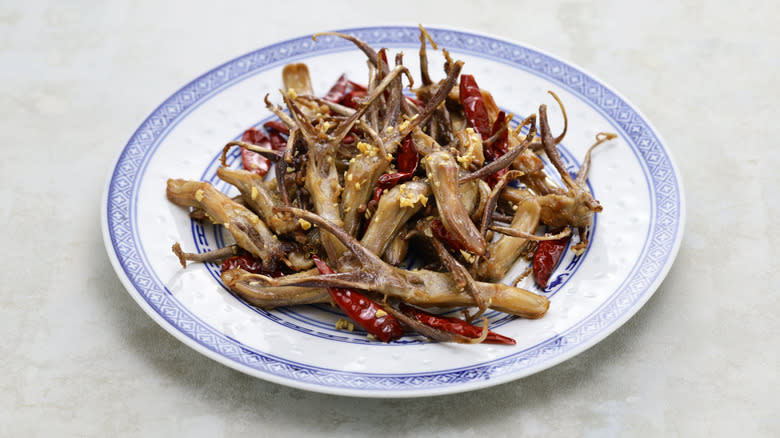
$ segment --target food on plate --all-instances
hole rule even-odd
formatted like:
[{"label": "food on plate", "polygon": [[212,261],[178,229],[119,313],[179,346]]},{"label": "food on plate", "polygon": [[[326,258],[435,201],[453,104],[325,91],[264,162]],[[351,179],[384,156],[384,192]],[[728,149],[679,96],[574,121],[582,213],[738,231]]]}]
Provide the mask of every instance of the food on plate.
[{"label": "food on plate", "polygon": [[[342,75],[322,97],[315,96],[308,66],[294,63],[283,68],[282,107],[265,95],[266,106],[278,118],[247,130],[240,140],[225,144],[217,177],[239,189],[240,195],[232,199],[207,182],[168,179],[166,194],[172,203],[189,208],[191,217],[223,225],[236,244],[202,254],[185,253],[177,242],[173,249],[184,267],[188,261],[221,263],[223,284],[251,304],[263,308],[332,302],[373,338],[388,343],[410,330],[437,341],[512,344],[514,340],[490,331],[484,313],[488,308],[530,319],[543,317],[551,303],[546,296],[500,282],[520,259],[529,259],[536,283],[544,289],[574,234],[579,240],[571,249],[581,252],[587,245],[586,230],[602,207],[585,185],[593,147],[616,136],[599,133],[575,177],[566,171],[557,148],[567,132],[568,120],[561,100],[551,92],[563,112],[564,125],[557,137],[552,133],[545,104],[519,122],[497,106],[491,94],[471,74],[463,73],[464,63],[444,51],[444,78],[434,82],[429,71],[427,46],[438,49],[429,34],[420,26],[420,83],[416,85],[399,52],[390,63],[388,49],[376,50],[352,35],[325,33],[352,41],[368,58],[368,79],[365,86]],[[241,148],[241,168],[229,168],[226,157],[235,148]],[[545,155],[564,185],[555,184],[541,156]],[[415,270],[399,266],[413,253],[419,262]],[[434,313],[452,309],[461,310],[463,319]],[[339,327],[354,327],[340,320]]]}]

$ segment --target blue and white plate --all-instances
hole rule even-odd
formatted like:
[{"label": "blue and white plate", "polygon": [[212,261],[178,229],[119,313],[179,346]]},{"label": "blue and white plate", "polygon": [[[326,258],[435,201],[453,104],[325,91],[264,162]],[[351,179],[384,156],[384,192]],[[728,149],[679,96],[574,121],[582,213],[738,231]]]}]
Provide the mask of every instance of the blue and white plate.
[{"label": "blue and white plate", "polygon": [[[538,320],[523,320],[495,312],[489,313],[492,328],[517,340],[517,346],[435,344],[410,335],[388,345],[366,340],[365,333],[338,331],[333,326],[341,314],[328,306],[306,306],[263,311],[248,305],[228,291],[220,281],[216,265],[193,264],[183,270],[169,248],[177,241],[190,253],[223,246],[231,238],[221,227],[192,221],[185,210],[167,202],[164,192],[168,177],[214,181],[224,191],[232,190],[215,178],[216,161],[223,145],[249,128],[272,118],[263,101],[265,94],[279,104],[282,66],[292,62],[306,62],[311,73],[316,94],[324,94],[343,72],[357,82],[367,82],[365,56],[350,43],[334,37],[302,37],[265,47],[220,65],[175,92],[142,123],[121,152],[105,186],[101,215],[106,248],[118,275],[134,299],[160,325],[188,345],[207,356],[250,375],[289,386],[326,393],[370,397],[413,397],[469,391],[524,377],[564,361],[605,338],[638,311],[656,290],[673,262],[682,237],[685,209],[680,177],[668,150],[651,124],[626,99],[579,68],[533,48],[496,38],[457,30],[428,28],[435,41],[465,63],[463,72],[473,74],[482,88],[490,90],[500,106],[519,117],[536,111],[541,103],[547,103],[554,132],[563,128],[561,113],[547,91],[554,90],[565,103],[570,123],[562,148],[568,166],[575,171],[598,132],[616,132],[620,137],[596,149],[588,184],[605,209],[597,216],[586,253],[576,258],[569,251],[544,291],[537,289],[528,278],[521,285],[551,298],[549,314]],[[405,63],[417,74],[418,29],[413,27],[376,27],[346,30],[374,46],[405,51]],[[432,77],[443,78],[441,53],[429,50]],[[505,280],[512,281],[528,266],[519,262]]]}]

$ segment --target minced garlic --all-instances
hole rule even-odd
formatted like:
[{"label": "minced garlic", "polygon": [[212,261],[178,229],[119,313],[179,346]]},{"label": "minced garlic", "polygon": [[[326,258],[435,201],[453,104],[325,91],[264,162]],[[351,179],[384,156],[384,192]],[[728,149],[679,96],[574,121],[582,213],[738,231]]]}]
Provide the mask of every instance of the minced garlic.
[{"label": "minced garlic", "polygon": [[407,193],[405,184],[398,187],[400,192],[399,201],[399,206],[403,208],[404,207],[412,207],[418,202],[425,206],[427,205],[428,197],[422,194],[418,193],[416,197],[413,193]]},{"label": "minced garlic", "polygon": [[299,218],[298,221],[298,223],[304,231],[310,229],[312,225],[311,223],[301,218]]},{"label": "minced garlic", "polygon": [[475,258],[472,254],[463,250],[460,250],[461,255],[462,255],[467,262],[472,263],[474,262]]},{"label": "minced garlic", "polygon": [[360,142],[358,143],[357,148],[362,154],[372,157],[377,156],[379,150],[377,147],[365,142]]},{"label": "minced garlic", "polygon": [[252,200],[256,200],[259,194],[258,189],[254,186],[252,186],[251,191],[251,198]]},{"label": "minced garlic", "polygon": [[457,157],[457,160],[464,169],[469,169],[472,163],[479,160],[475,153],[475,149],[481,142],[479,135],[475,132],[473,128],[467,128],[465,134],[462,139],[464,143],[465,149],[464,154]]},{"label": "minced garlic", "polygon": [[353,323],[345,319],[339,319],[335,324],[335,328],[338,330],[345,330],[350,332],[354,332],[355,327]]},{"label": "minced garlic", "polygon": [[375,318],[377,318],[378,319],[388,315],[388,313],[382,309],[378,309],[375,314]]},{"label": "minced garlic", "polygon": [[204,197],[204,191],[201,189],[197,189],[194,195],[195,199],[199,202],[202,202]]}]

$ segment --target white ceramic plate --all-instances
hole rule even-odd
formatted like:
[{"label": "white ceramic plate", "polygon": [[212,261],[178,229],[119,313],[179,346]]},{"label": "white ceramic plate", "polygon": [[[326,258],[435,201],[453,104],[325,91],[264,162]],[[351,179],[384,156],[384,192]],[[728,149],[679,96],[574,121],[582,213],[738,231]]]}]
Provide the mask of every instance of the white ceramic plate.
[{"label": "white ceramic plate", "polygon": [[[339,313],[324,305],[266,311],[253,308],[231,294],[219,281],[218,266],[196,264],[183,270],[169,248],[177,241],[188,251],[203,251],[224,245],[222,228],[191,221],[186,211],[169,203],[163,195],[168,177],[213,181],[223,190],[231,190],[215,178],[218,154],[225,142],[239,137],[244,130],[271,118],[262,100],[267,92],[278,103],[282,67],[289,62],[307,62],[317,93],[325,93],[342,72],[358,82],[366,82],[365,56],[352,45],[335,37],[321,37],[315,42],[307,36],[275,44],[234,59],[197,78],[172,95],[144,121],[121,152],[106,185],[101,212],[106,248],[118,275],[134,299],[158,323],[190,347],[230,367],[273,382],[319,392],[366,397],[412,397],[469,391],[524,377],[571,358],[606,337],[640,309],[657,288],[674,260],[682,235],[685,209],[680,177],[668,150],[650,123],[623,97],[579,68],[533,48],[493,37],[447,29],[428,29],[437,43],[465,62],[463,73],[473,73],[481,87],[491,90],[498,104],[518,117],[537,111],[540,102],[548,104],[554,132],[562,128],[562,118],[547,90],[554,90],[566,104],[571,126],[561,147],[568,165],[574,171],[598,131],[616,132],[620,138],[597,149],[588,184],[604,207],[591,230],[591,242],[584,256],[574,257],[569,250],[545,291],[538,291],[529,279],[523,285],[549,297],[552,305],[543,319],[530,321],[490,312],[491,328],[516,339],[517,346],[434,344],[410,335],[388,345],[366,340],[365,333],[337,331],[332,327]],[[417,73],[418,29],[411,27],[381,27],[346,30],[378,48],[402,49],[411,72]],[[429,50],[432,77],[443,78],[440,53]],[[510,280],[526,268],[522,264],[506,276]]]}]

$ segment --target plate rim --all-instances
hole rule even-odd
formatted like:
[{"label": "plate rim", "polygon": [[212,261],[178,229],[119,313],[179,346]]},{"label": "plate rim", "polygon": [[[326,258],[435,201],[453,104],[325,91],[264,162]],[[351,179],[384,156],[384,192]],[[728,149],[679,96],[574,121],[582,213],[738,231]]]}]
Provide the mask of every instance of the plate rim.
[{"label": "plate rim", "polygon": [[[253,54],[310,38],[311,34],[303,35],[272,43],[232,58],[198,76],[165,98],[138,126],[123,147],[119,150],[107,175],[101,200],[101,225],[105,247],[114,269],[126,290],[149,316],[169,333],[189,347],[214,360],[246,374],[276,383],[309,391],[338,395],[381,398],[400,397],[420,397],[464,392],[488,387],[525,377],[554,366],[587,350],[613,333],[638,312],[655,293],[667,275],[677,256],[685,229],[686,211],[685,192],[681,174],[670,149],[658,130],[636,105],[597,76],[576,64],[525,43],[486,33],[460,27],[442,26],[425,27],[433,32],[451,32],[478,37],[531,51],[580,72],[586,79],[590,79],[624,103],[642,121],[665,154],[676,183],[679,210],[676,223],[675,236],[666,260],[653,281],[646,287],[635,302],[607,325],[604,330],[563,353],[522,370],[518,373],[508,373],[484,380],[473,379],[456,384],[431,387],[398,389],[360,388],[350,388],[312,383],[277,375],[250,367],[208,348],[195,340],[165,318],[147,302],[128,276],[117,255],[109,227],[109,196],[114,176],[125,152],[142,129],[171,100],[199,81]],[[400,25],[366,26],[336,30],[336,32],[354,33],[375,30],[386,31],[395,29],[416,30],[416,26]],[[220,85],[194,101],[207,99],[219,90]],[[277,65],[273,62],[250,71],[264,71]],[[376,376],[382,374],[343,372],[355,376],[365,375]],[[584,96],[561,83],[569,91],[585,101]],[[282,58],[286,63],[295,60],[294,56]],[[446,373],[449,369],[419,374]],[[545,76],[546,81],[554,83],[553,77]],[[317,54],[327,54],[328,50],[313,52]],[[650,230],[655,218],[651,217]],[[453,51],[468,49],[459,47]],[[232,84],[233,80],[228,80],[226,85]],[[613,117],[606,117],[616,123]],[[441,41],[437,42],[446,47]]]}]

